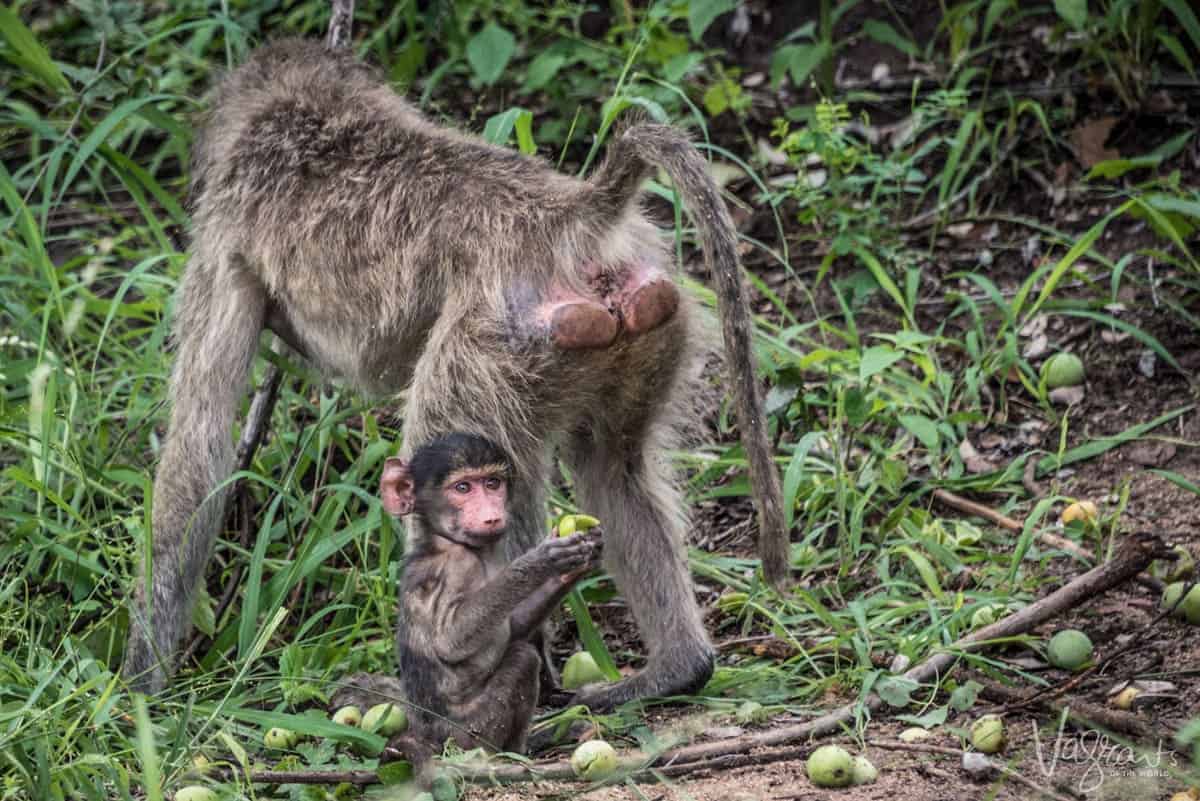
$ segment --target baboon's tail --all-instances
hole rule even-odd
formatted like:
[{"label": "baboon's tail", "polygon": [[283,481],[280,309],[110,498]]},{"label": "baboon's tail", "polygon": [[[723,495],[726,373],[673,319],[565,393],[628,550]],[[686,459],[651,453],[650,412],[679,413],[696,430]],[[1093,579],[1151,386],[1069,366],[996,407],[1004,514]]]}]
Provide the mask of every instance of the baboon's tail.
[{"label": "baboon's tail", "polygon": [[699,231],[708,268],[714,277],[732,392],[759,513],[759,550],[766,579],[779,588],[789,577],[789,537],[784,518],[780,483],[767,433],[755,371],[751,323],[738,260],[736,234],[733,222],[698,150],[676,129],[666,125],[638,124],[627,129],[610,143],[606,160],[590,179],[593,217],[616,220],[628,204],[634,200],[650,166],[663,169],[679,191]]},{"label": "baboon's tail", "polygon": [[232,428],[264,324],[265,292],[256,279],[236,261],[193,254],[179,291],[174,328],[177,351],[170,383],[172,411],[154,485],[151,554],[142,554],[142,568],[135,588],[123,673],[135,689],[154,693],[164,686],[182,637],[188,632],[194,595],[224,518],[227,489],[215,489],[230,476],[235,458]]},{"label": "baboon's tail", "polygon": [[352,37],[352,27],[354,11],[354,0],[331,0],[331,17],[325,44],[327,48],[332,50],[346,47],[350,44]]}]

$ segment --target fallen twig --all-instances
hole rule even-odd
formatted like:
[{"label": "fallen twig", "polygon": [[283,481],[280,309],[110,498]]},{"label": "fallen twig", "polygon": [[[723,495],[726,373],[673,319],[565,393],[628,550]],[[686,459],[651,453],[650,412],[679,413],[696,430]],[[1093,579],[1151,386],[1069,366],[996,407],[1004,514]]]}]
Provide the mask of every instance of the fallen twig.
[{"label": "fallen twig", "polygon": [[1143,737],[1150,731],[1146,721],[1132,713],[1113,709],[1075,699],[1068,702],[1052,694],[1036,694],[1031,696],[1009,687],[992,682],[980,677],[975,677],[983,686],[982,694],[1010,710],[1026,707],[1043,708],[1058,712],[1068,708],[1068,717],[1077,723],[1095,725],[1136,737]]},{"label": "fallen twig", "polygon": [[[935,499],[950,507],[962,512],[983,518],[996,525],[1010,531],[1020,533],[1024,527],[1022,523],[988,507],[943,489],[935,489],[932,494]],[[1044,545],[1065,551],[1085,561],[1094,562],[1097,558],[1091,550],[1079,545],[1068,539],[1047,531],[1038,533],[1038,538]],[[1138,583],[1156,592],[1162,592],[1163,583],[1149,575],[1135,577]]]}]

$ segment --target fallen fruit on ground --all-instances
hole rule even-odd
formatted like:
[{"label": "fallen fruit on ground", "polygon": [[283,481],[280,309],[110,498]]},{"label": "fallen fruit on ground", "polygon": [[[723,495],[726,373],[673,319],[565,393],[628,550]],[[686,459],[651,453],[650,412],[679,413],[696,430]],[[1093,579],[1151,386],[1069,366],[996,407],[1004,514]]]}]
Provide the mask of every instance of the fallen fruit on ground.
[{"label": "fallen fruit on ground", "polygon": [[1085,372],[1083,363],[1079,357],[1070,353],[1057,353],[1046,360],[1042,368],[1042,374],[1048,389],[1054,389],[1082,384],[1084,380]]},{"label": "fallen fruit on ground", "polygon": [[590,653],[586,651],[580,651],[571,655],[566,662],[562,674],[562,685],[564,689],[574,690],[591,683],[603,682],[607,680]]},{"label": "fallen fruit on ground", "polygon": [[343,725],[357,727],[361,725],[362,717],[361,710],[355,706],[344,706],[337,710],[332,717],[333,722]]},{"label": "fallen fruit on ground", "polygon": [[610,744],[602,740],[590,740],[577,747],[573,753],[570,760],[572,769],[576,775],[589,780],[597,780],[605,778],[615,772],[618,763],[616,752]]},{"label": "fallen fruit on ground", "polygon": [[1077,521],[1086,523],[1095,521],[1098,517],[1099,513],[1097,505],[1094,502],[1085,500],[1086,501],[1075,502],[1068,505],[1061,514],[1061,522],[1064,525]]},{"label": "fallen fruit on ground", "polygon": [[993,754],[1002,750],[1006,744],[1006,735],[1002,719],[997,715],[985,715],[977,720],[970,729],[970,740],[973,747],[984,754]]},{"label": "fallen fruit on ground", "polygon": [[1174,607],[1173,617],[1183,620],[1194,625],[1200,625],[1200,584],[1194,585],[1180,603],[1179,601],[1187,584],[1181,581],[1170,584],[1165,588],[1162,601],[1163,609],[1169,609]]},{"label": "fallen fruit on ground", "polygon": [[919,727],[911,727],[902,731],[898,736],[899,740],[906,743],[914,743],[929,739],[933,735],[929,730]]},{"label": "fallen fruit on ground", "polygon": [[1111,696],[1110,703],[1114,708],[1122,710],[1130,710],[1133,706],[1135,699],[1142,693],[1138,688],[1130,686]]},{"label": "fallen fruit on ground", "polygon": [[867,784],[875,782],[878,776],[878,769],[864,756],[858,755],[853,758],[852,778],[851,785],[858,785]]},{"label": "fallen fruit on ground", "polygon": [[299,741],[299,737],[292,731],[281,727],[272,727],[264,735],[263,741],[265,746],[272,749],[286,749],[292,747],[295,743]]},{"label": "fallen fruit on ground", "polygon": [[815,750],[809,757],[806,764],[808,778],[816,786],[826,788],[847,787],[853,781],[854,760],[846,750],[837,745],[825,745]]},{"label": "fallen fruit on ground", "polygon": [[361,729],[387,736],[397,734],[405,730],[408,724],[406,713],[398,705],[391,703],[383,703],[371,707],[363,717],[361,723]]},{"label": "fallen fruit on ground", "polygon": [[990,625],[1005,616],[1007,609],[1003,605],[997,604],[986,604],[976,609],[972,615],[970,625],[972,629],[981,628],[985,626]]},{"label": "fallen fruit on ground", "polygon": [[1091,640],[1086,634],[1081,631],[1073,629],[1067,629],[1058,632],[1050,640],[1047,647],[1047,656],[1050,663],[1056,667],[1066,670],[1075,671],[1080,669],[1092,661],[1094,650]]},{"label": "fallen fruit on ground", "polygon": [[181,788],[175,793],[174,797],[175,801],[217,801],[218,797],[217,793],[210,788],[203,786],[193,785]]}]

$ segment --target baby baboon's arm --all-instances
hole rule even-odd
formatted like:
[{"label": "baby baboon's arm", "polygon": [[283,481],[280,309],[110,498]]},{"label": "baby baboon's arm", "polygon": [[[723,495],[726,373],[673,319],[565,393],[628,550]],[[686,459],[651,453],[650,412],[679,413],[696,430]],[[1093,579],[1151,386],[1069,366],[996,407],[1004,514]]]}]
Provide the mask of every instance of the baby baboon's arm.
[{"label": "baby baboon's arm", "polygon": [[520,628],[526,628],[530,616],[551,599],[543,594],[551,581],[561,581],[563,577],[591,567],[598,562],[600,551],[600,536],[596,531],[569,537],[548,539],[533,550],[519,557],[477,591],[454,594],[453,600],[436,611],[437,645],[440,657],[451,663],[469,657],[479,650],[479,643],[489,641],[499,621],[512,621],[517,609],[522,609]]}]

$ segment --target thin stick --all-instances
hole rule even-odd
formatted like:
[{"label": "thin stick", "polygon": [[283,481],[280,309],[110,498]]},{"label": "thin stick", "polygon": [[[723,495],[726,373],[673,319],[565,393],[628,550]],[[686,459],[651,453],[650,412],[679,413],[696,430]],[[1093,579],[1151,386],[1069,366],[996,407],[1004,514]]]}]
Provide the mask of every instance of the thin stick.
[{"label": "thin stick", "polygon": [[[1023,524],[988,507],[942,489],[935,489],[932,494],[935,499],[954,509],[983,518],[996,525],[1013,532],[1023,532]],[[1050,547],[1065,551],[1085,561],[1094,562],[1097,558],[1092,551],[1076,544],[1070,540],[1050,532],[1039,532],[1038,540]],[[1164,589],[1162,582],[1151,576],[1137,576],[1138,583],[1156,592],[1160,592]]]}]

